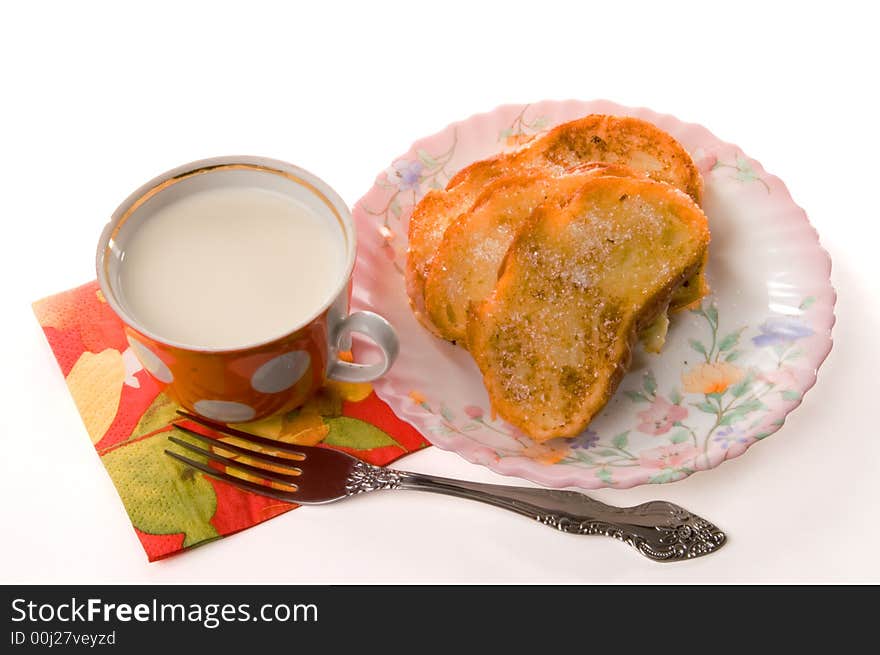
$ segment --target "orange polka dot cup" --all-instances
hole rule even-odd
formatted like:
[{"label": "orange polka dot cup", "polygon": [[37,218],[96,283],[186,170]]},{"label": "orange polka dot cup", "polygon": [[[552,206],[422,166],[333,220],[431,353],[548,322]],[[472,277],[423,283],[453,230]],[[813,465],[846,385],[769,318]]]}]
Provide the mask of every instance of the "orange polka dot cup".
[{"label": "orange polka dot cup", "polygon": [[[206,418],[228,423],[255,420],[297,408],[327,379],[364,383],[385,374],[397,356],[398,342],[394,328],[382,317],[370,312],[349,313],[351,278],[355,260],[356,234],[350,212],[339,196],[319,178],[289,163],[254,157],[222,157],[190,163],[162,174],[132,193],[117,209],[102,234],[97,251],[97,275],[104,297],[124,323],[128,342],[141,364],[183,407]],[[350,348],[352,333],[362,333],[381,350],[381,361],[362,365],[341,359],[339,353]]]}]

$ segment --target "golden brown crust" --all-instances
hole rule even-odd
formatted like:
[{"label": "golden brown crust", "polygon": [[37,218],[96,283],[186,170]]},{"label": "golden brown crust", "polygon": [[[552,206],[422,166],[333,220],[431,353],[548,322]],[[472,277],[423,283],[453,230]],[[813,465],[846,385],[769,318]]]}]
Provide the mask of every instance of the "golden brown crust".
[{"label": "golden brown crust", "polygon": [[505,173],[501,157],[478,161],[463,169],[453,179],[469,180],[453,193],[441,190],[430,190],[415,207],[409,220],[408,237],[409,244],[405,269],[406,290],[414,313],[421,323],[433,332],[437,332],[427,317],[425,305],[425,278],[435,252],[449,224],[476,199],[484,185]]},{"label": "golden brown crust", "polygon": [[[590,115],[583,118],[560,125],[515,151],[476,162],[458,172],[449,182],[445,190],[429,192],[415,208],[409,222],[409,247],[406,269],[407,292],[414,311],[421,322],[436,332],[426,314],[425,285],[434,257],[442,242],[446,230],[462,213],[466,212],[488,184],[501,176],[533,169],[544,169],[556,175],[589,162],[601,162],[624,165],[644,173],[653,179],[671,184],[687,193],[699,203],[702,183],[699,173],[687,152],[676,140],[652,124],[637,118],[600,115]],[[673,306],[695,302],[694,290],[686,290],[683,300],[674,302]],[[702,281],[696,288],[703,289]]]},{"label": "golden brown crust", "polygon": [[670,186],[643,179],[600,177],[585,183],[565,207],[547,203],[534,212],[518,232],[505,257],[494,291],[483,301],[471,306],[467,326],[468,346],[482,372],[493,408],[500,416],[539,441],[578,435],[610,398],[627,369],[638,331],[653,322],[666,308],[675,289],[702,266],[709,239],[706,217],[690,198]]},{"label": "golden brown crust", "polygon": [[496,176],[509,172],[508,163],[509,158],[512,153],[502,153],[485,159],[474,162],[458,171],[447,183],[445,190],[450,191],[467,180],[471,184],[482,180],[487,181]]},{"label": "golden brown crust", "polygon": [[424,296],[425,310],[434,332],[443,338],[463,345],[466,337],[467,309],[470,303],[484,299],[494,287],[501,262],[516,232],[538,206],[547,202],[565,204],[585,182],[598,176],[619,176],[642,177],[640,173],[623,165],[592,162],[574,168],[558,177],[545,169],[528,170],[498,178],[487,185],[468,211],[463,213],[447,228],[425,278]]},{"label": "golden brown crust", "polygon": [[564,170],[583,162],[598,161],[624,164],[645,174],[652,179],[668,183],[685,192],[697,203],[701,203],[702,191],[702,179],[694,162],[684,147],[669,134],[650,123],[639,118],[594,114],[558,126],[526,148],[511,155],[514,162],[534,160],[539,158],[551,165]]}]

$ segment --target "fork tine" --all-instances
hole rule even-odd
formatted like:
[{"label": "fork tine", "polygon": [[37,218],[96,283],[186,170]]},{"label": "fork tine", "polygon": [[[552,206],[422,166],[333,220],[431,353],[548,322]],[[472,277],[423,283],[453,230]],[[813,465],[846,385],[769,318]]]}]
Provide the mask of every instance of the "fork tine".
[{"label": "fork tine", "polygon": [[[296,483],[297,475],[290,475],[271,471],[239,461],[228,458],[204,449],[181,439],[171,436],[169,440],[174,443],[193,452],[200,454],[212,460],[225,465],[229,467],[248,472],[266,479],[293,486],[292,492],[296,489]],[[293,469],[299,471],[300,469]]]},{"label": "fork tine", "polygon": [[210,476],[228,483],[239,488],[289,503],[297,503],[296,495],[292,492],[279,491],[267,486],[250,482],[230,475],[226,473],[218,471],[207,465],[166,449],[165,454]]},{"label": "fork tine", "polygon": [[279,451],[288,453],[298,455],[304,458],[306,455],[303,450],[313,450],[313,447],[303,446],[292,446],[276,440],[258,436],[244,431],[233,428],[221,423],[203,418],[182,410],[177,410],[178,414],[196,423],[227,435],[239,437],[257,444],[272,448]]},{"label": "fork tine", "polygon": [[[290,459],[257,451],[234,444],[225,442],[218,439],[207,436],[177,423],[171,424],[177,429],[215,447],[259,460],[269,464],[275,464],[289,468],[299,470],[295,464],[298,461],[302,461],[306,458],[300,453],[298,459]],[[283,451],[292,454],[294,454],[290,451]]]}]

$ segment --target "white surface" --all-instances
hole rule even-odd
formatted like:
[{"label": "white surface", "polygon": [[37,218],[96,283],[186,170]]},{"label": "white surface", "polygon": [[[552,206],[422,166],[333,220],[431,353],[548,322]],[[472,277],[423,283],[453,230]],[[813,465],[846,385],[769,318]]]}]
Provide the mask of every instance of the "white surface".
[{"label": "white surface", "polygon": [[[0,107],[3,299],[0,456],[0,583],[195,582],[380,583],[458,582],[880,582],[878,386],[880,309],[876,179],[876,63],[880,58],[872,22],[857,3],[785,9],[744,1],[709,15],[705,4],[647,3],[640,7],[505,3],[496,7],[453,3],[265,6],[153,2],[147,11],[120,4],[19,4],[0,21],[4,100]],[[722,467],[670,485],[593,493],[611,503],[633,504],[656,497],[676,501],[716,521],[730,536],[730,544],[712,557],[673,565],[654,564],[612,540],[564,535],[488,506],[428,494],[382,493],[327,507],[302,509],[169,560],[148,564],[109,479],[96,456],[28,303],[93,278],[93,251],[102,226],[117,204],[140,183],[177,164],[217,154],[257,154],[288,160],[321,175],[352,205],[378,173],[415,140],[460,118],[502,103],[566,97],[603,97],[630,105],[646,105],[703,124],[722,138],[736,143],[786,182],[796,202],[807,210],[834,262],[832,279],[839,293],[834,347],[815,386],[781,431]],[[516,483],[435,448],[402,459],[400,467],[468,479]]]}]

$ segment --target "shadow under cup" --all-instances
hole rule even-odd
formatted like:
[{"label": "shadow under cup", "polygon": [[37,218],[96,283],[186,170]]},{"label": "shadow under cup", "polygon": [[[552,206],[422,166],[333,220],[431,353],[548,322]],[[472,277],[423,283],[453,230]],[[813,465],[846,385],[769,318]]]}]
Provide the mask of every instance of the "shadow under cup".
[{"label": "shadow under cup", "polygon": [[[97,275],[104,297],[123,322],[129,346],[146,371],[166,387],[167,393],[185,408],[204,417],[226,423],[252,421],[297,408],[328,378],[349,381],[370,381],[385,373],[397,355],[397,336],[384,318],[369,312],[349,313],[351,278],[355,258],[356,236],[350,212],[339,196],[316,176],[285,162],[255,157],[223,157],[191,163],[166,172],[135,191],[121,204],[102,233],[97,252]],[[138,227],[164,208],[197,193],[237,186],[262,189],[286,195],[312,215],[326,220],[338,230],[344,254],[332,292],[303,321],[253,342],[220,347],[175,341],[145,325],[126,302],[120,281],[127,246],[138,236]],[[382,350],[382,361],[370,364],[357,364],[339,360],[339,351],[349,349],[353,331],[363,333]],[[290,279],[291,286],[305,282]]]}]

